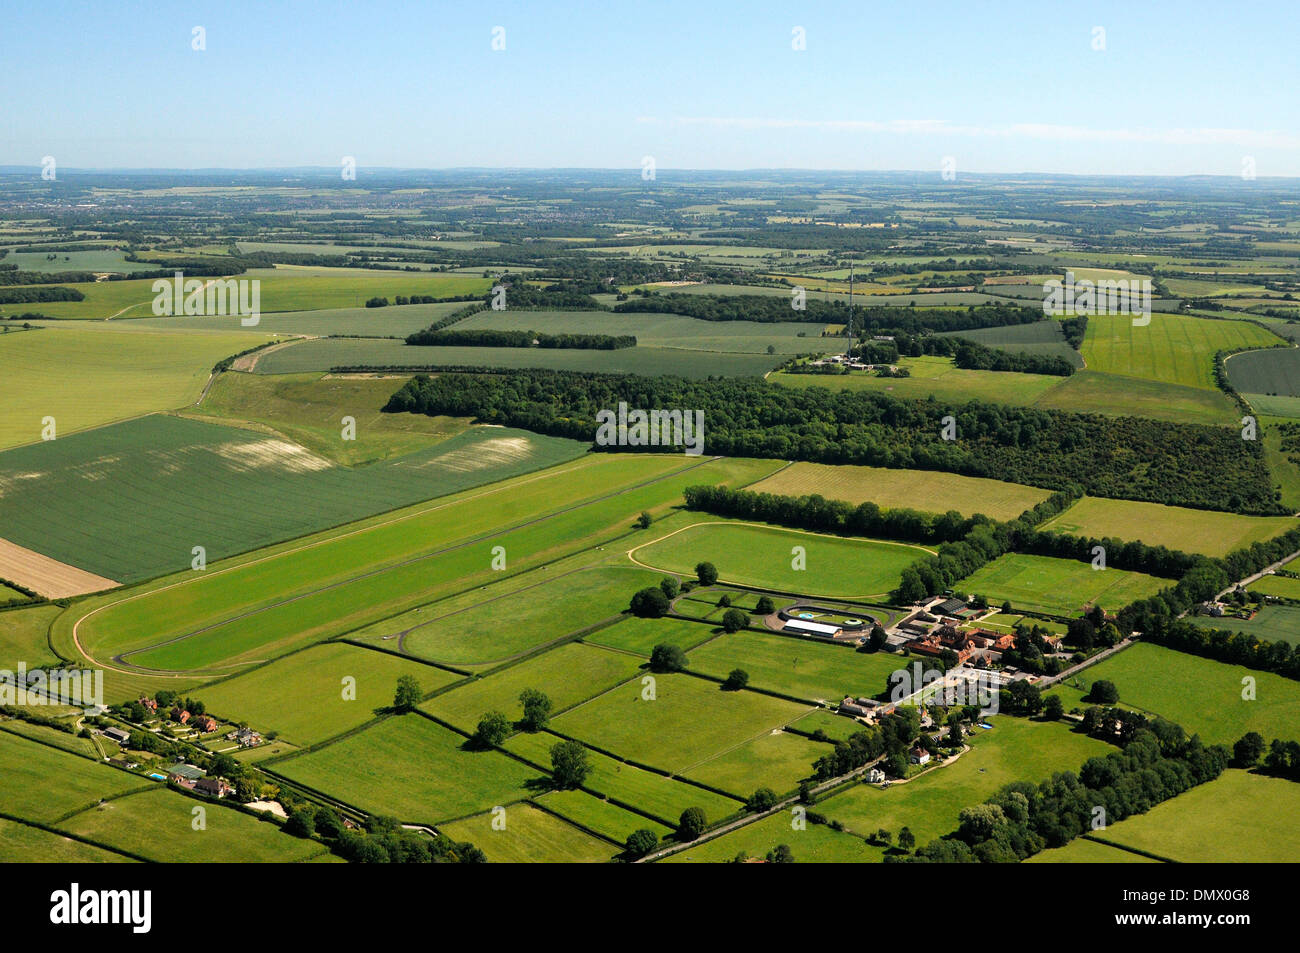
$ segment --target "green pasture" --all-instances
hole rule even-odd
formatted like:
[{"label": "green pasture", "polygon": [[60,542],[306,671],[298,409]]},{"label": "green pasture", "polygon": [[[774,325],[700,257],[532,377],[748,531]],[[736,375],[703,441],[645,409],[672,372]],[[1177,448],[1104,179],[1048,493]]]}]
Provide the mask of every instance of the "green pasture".
[{"label": "green pasture", "polygon": [[425,694],[451,684],[461,678],[453,673],[390,654],[341,643],[328,643],[298,652],[229,679],[193,691],[193,696],[202,700],[210,714],[236,723],[245,721],[264,734],[273,730],[289,744],[312,745],[376,718],[376,711],[392,706],[398,678],[407,674],[416,678]]},{"label": "green pasture", "polygon": [[[697,523],[631,552],[637,562],[656,569],[691,575],[699,562],[708,561],[716,565],[721,581],[811,595],[836,596],[881,596],[897,586],[903,570],[928,554],[919,546],[865,539],[836,537],[731,521],[711,520]],[[795,547],[803,547],[807,568],[794,569]]]},{"label": "green pasture", "polygon": [[1095,570],[1090,562],[1014,553],[1008,553],[989,563],[956,584],[955,588],[963,592],[985,596],[992,605],[1010,601],[1013,608],[1066,616],[1077,615],[1090,605],[1100,605],[1108,611],[1115,611],[1139,599],[1154,595],[1175,582],[1146,574],[1110,568]]},{"label": "green pasture", "polygon": [[796,462],[751,487],[752,491],[792,496],[815,494],[855,504],[870,501],[884,509],[905,508],[939,514],[954,510],[966,515],[981,513],[997,520],[1013,519],[1049,496],[1049,491],[1008,482],[934,471]]},{"label": "green pasture", "polygon": [[1261,517],[1192,509],[1146,502],[1090,497],[1084,497],[1058,516],[1041,525],[1040,529],[1088,538],[1111,538],[1126,541],[1140,541],[1150,546],[1164,546],[1170,549],[1216,557],[1271,539],[1295,527],[1298,521],[1293,517]]}]

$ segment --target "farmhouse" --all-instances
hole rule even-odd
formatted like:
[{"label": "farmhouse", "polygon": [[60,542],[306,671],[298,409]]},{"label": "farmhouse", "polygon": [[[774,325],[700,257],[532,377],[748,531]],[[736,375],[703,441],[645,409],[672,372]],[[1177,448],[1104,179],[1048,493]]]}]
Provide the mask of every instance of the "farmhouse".
[{"label": "farmhouse", "polygon": [[931,755],[924,748],[916,747],[911,750],[910,755],[910,761],[915,764],[922,765],[927,764],[931,759]]},{"label": "farmhouse", "polygon": [[211,717],[204,715],[197,718],[194,725],[200,732],[207,733],[217,730],[218,725],[217,721]]},{"label": "farmhouse", "polygon": [[229,795],[234,789],[225,779],[212,777],[204,777],[196,780],[193,789],[197,792],[212,797],[220,798]]},{"label": "farmhouse", "polygon": [[183,710],[178,706],[173,708],[170,714],[171,719],[183,725],[188,723],[191,717],[191,713],[187,710]]}]

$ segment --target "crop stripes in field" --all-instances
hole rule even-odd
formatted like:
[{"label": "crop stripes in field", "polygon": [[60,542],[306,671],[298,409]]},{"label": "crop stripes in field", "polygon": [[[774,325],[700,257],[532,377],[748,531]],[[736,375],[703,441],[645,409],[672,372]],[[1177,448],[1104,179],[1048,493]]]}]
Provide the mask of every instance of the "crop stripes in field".
[{"label": "crop stripes in field", "polygon": [[[360,573],[321,587],[247,611],[175,637],[113,656],[113,661],[123,664],[132,664],[127,660],[132,656],[147,652],[197,636],[226,625],[373,577],[443,555],[539,524],[619,496],[678,476],[695,468],[720,459],[713,457],[688,466],[560,509],[544,515],[458,542],[443,548]],[[132,665],[143,672],[152,670]]]}]

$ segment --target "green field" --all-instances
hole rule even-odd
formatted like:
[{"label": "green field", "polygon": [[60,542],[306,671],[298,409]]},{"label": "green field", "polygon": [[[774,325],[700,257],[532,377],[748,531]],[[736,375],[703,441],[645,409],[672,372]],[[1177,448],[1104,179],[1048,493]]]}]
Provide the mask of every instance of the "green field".
[{"label": "green field", "polygon": [[256,364],[257,374],[324,372],[339,366],[418,367],[425,366],[457,366],[517,368],[535,368],[649,376],[670,374],[703,379],[710,376],[761,376],[781,362],[782,356],[763,353],[728,353],[673,347],[638,346],[616,350],[438,346],[410,346],[398,341],[371,339],[317,338],[300,342],[266,355]]},{"label": "green field", "polygon": [[[246,673],[193,691],[193,696],[202,700],[210,714],[237,723],[243,721],[265,734],[274,730],[286,742],[297,745],[312,745],[374,719],[376,710],[392,705],[398,677],[405,675],[415,676],[426,693],[456,682],[461,676],[387,653],[340,643],[332,643],[307,649]],[[345,678],[353,692],[353,698],[344,698]]]},{"label": "green field", "polygon": [[[1207,628],[1228,630],[1241,633],[1271,642],[1286,642],[1300,646],[1300,606],[1272,604],[1263,606],[1252,619],[1248,620],[1227,617],[1195,616],[1189,618],[1193,623]],[[1273,588],[1282,589],[1285,583],[1286,592],[1280,592],[1276,594],[1300,599],[1300,580],[1286,579],[1279,577],[1265,577],[1249,587],[1251,592],[1266,592]],[[1270,581],[1276,585],[1261,588],[1261,585]]]},{"label": "green field", "polygon": [[880,860],[879,849],[868,844],[860,837],[835,831],[828,826],[809,823],[801,830],[793,829],[791,813],[782,812],[686,850],[671,855],[664,859],[664,863],[723,863],[731,861],[741,854],[760,859],[778,845],[788,845],[795,863],[874,863]]},{"label": "green field", "polygon": [[0,802],[8,814],[30,820],[48,823],[97,803],[101,798],[115,797],[127,792],[153,786],[154,782],[67,752],[54,749],[7,732],[0,732]]},{"label": "green field", "polygon": [[748,691],[725,692],[716,684],[681,674],[655,676],[655,700],[642,700],[644,688],[641,680],[624,685],[554,719],[553,729],[614,753],[663,770],[691,776],[694,769],[750,740],[768,734],[807,711],[808,707]]},{"label": "green field", "polygon": [[[260,309],[262,313],[333,309],[362,309],[369,298],[385,296],[392,300],[398,295],[432,295],[440,298],[484,294],[490,289],[493,280],[475,276],[440,274],[385,273],[361,269],[284,267],[272,269],[253,269],[238,275],[237,280],[260,281]],[[77,302],[63,301],[17,306],[19,310],[36,311],[54,318],[152,318],[155,295],[152,278],[120,281],[71,284],[60,284],[84,293],[84,300]]]},{"label": "green field", "polygon": [[108,607],[111,597],[85,605],[104,609],[81,626],[81,639],[106,652],[143,652],[141,662],[152,667],[192,668],[277,647],[284,650],[349,630],[501,576],[492,567],[498,545],[508,553],[508,574],[592,546],[601,534],[626,534],[636,513],[679,499],[683,486],[701,479],[748,481],[769,471],[770,465],[759,461],[723,460],[696,465],[677,457],[599,455],[540,474],[459,495],[240,558],[204,575],[189,573]]},{"label": "green field", "polygon": [[1060,863],[1109,864],[1144,863],[1160,863],[1160,861],[1092,840],[1085,836],[1076,838],[1063,847],[1045,850],[1026,859],[1025,863],[1047,864]]},{"label": "green field", "polygon": [[620,849],[531,804],[523,803],[508,807],[504,815],[504,830],[492,826],[500,815],[484,814],[440,826],[441,833],[455,840],[471,842],[482,850],[491,863],[562,863],[603,862],[618,853]]},{"label": "green field", "polygon": [[0,611],[0,669],[15,670],[20,661],[30,669],[56,661],[54,654],[50,649],[47,639],[49,625],[61,610],[52,604]]},{"label": "green field", "polygon": [[1145,814],[1130,817],[1095,833],[1097,838],[1182,863],[1293,863],[1300,854],[1300,835],[1293,820],[1300,809],[1300,786],[1291,781],[1229,769],[1222,776],[1159,804]]},{"label": "green field", "polygon": [[204,546],[208,563],[279,541],[573,459],[584,451],[578,442],[501,428],[474,428],[419,451],[363,468],[345,468],[275,435],[165,415],[152,416],[0,454],[0,523],[8,540],[108,578],[132,581],[191,566],[192,546]]},{"label": "green field", "polygon": [[[680,780],[626,763],[596,751],[588,750],[588,760],[592,770],[583,786],[606,797],[629,804],[660,819],[663,824],[675,829],[681,814],[687,807],[700,806],[711,820],[716,821],[736,813],[742,806],[739,801]],[[549,771],[551,748],[562,739],[551,733],[520,733],[507,740],[504,748]],[[543,797],[556,797],[554,792]]]},{"label": "green field", "polygon": [[[730,521],[711,521],[695,524],[631,552],[634,560],[649,567],[693,576],[695,564],[705,560],[715,564],[721,581],[810,595],[850,597],[883,596],[897,586],[903,570],[928,554],[918,546],[856,538],[843,538]],[[793,569],[793,547],[803,547],[806,554],[806,569]]]},{"label": "green field", "polygon": [[941,401],[963,403],[972,400],[1018,405],[1033,405],[1047,392],[1062,385],[1066,378],[1048,375],[963,369],[956,368],[951,358],[938,357],[901,358],[900,364],[910,370],[909,378],[881,378],[867,372],[856,372],[844,375],[799,374],[777,373],[769,377],[773,382],[792,387],[824,387],[835,390],[870,391],[887,393],[895,397],[921,399],[932,397]]},{"label": "green field", "polygon": [[1249,322],[1215,320],[1178,315],[1154,314],[1147,326],[1135,326],[1131,315],[1093,315],[1089,317],[1082,353],[1088,367],[1095,371],[1214,390],[1213,357],[1217,351],[1255,347],[1266,348],[1280,343],[1276,336]]},{"label": "green field", "polygon": [[513,720],[523,717],[519,696],[526,689],[535,689],[543,692],[551,700],[553,713],[559,713],[601,693],[633,677],[641,665],[640,660],[630,655],[594,646],[570,643],[439,695],[422,703],[421,709],[466,732],[473,732],[481,716],[490,711],[500,711]]},{"label": "green field", "polygon": [[119,249],[97,249],[93,250],[49,252],[12,252],[4,258],[5,265],[17,265],[19,270],[53,274],[64,272],[109,272],[127,274],[158,269],[154,263],[140,261],[127,261],[125,252]]},{"label": "green field", "polygon": [[629,567],[594,567],[558,573],[549,565],[526,575],[389,620],[356,635],[364,641],[391,640],[396,628],[400,649],[408,654],[450,665],[504,662],[519,654],[624,611],[636,590],[658,583],[659,575]]},{"label": "green field", "polygon": [[468,751],[465,738],[419,715],[410,714],[386,719],[375,726],[307,754],[276,763],[275,772],[368,812],[398,816],[402,822],[432,823],[457,818],[521,800],[529,795],[528,783],[538,777],[540,773],[496,751]]},{"label": "green field", "polygon": [[1183,508],[1152,503],[1091,497],[1083,497],[1064,512],[1041,526],[1043,530],[1099,539],[1107,537],[1215,557],[1271,539],[1294,528],[1298,521],[1293,517],[1261,517]]},{"label": "green field", "polygon": [[[92,806],[58,824],[62,828],[87,839],[158,862],[239,863],[294,862],[327,852],[318,841],[299,839],[283,832],[275,823],[261,820],[225,806],[188,797],[153,784],[153,789]],[[193,810],[202,805],[205,827],[195,831]]]},{"label": "green field", "polygon": [[928,772],[903,784],[895,783],[884,789],[862,783],[817,803],[816,811],[840,822],[851,832],[864,836],[884,827],[896,836],[903,825],[911,828],[920,846],[957,828],[959,810],[982,802],[1006,784],[1022,780],[1034,782],[1048,780],[1057,771],[1077,771],[1087,759],[1116,750],[1105,743],[1072,731],[1060,723],[1038,722],[1002,715],[992,718],[993,730],[978,732],[969,739],[972,748],[952,764]]},{"label": "green field", "polygon": [[1276,395],[1286,397],[1300,397],[1300,349],[1288,348],[1256,351],[1233,355],[1226,360],[1229,378],[1234,388],[1247,395]]},{"label": "green field", "polygon": [[747,632],[725,634],[688,653],[690,670],[723,679],[736,667],[750,674],[750,686],[835,705],[845,696],[874,695],[885,687],[890,673],[904,664],[899,657],[887,652],[861,653],[848,646],[830,645],[803,638]]},{"label": "green field", "polygon": [[468,302],[457,301],[379,308],[351,307],[337,307],[320,310],[286,310],[261,315],[259,323],[251,328],[244,327],[238,315],[222,316],[177,316],[134,318],[131,322],[132,327],[159,328],[216,329],[247,332],[252,331],[276,334],[319,336],[337,335],[379,337],[402,337],[423,329],[456,311],[467,308]]},{"label": "green field", "polygon": [[[218,376],[196,413],[219,422],[266,427],[317,454],[342,465],[354,467],[421,451],[470,428],[469,419],[381,412],[394,391],[405,380],[386,377],[291,375],[268,377],[241,372]],[[341,440],[343,417],[352,417],[355,424],[355,439]]]},{"label": "green field", "polygon": [[[1158,715],[1183,726],[1188,733],[1197,732],[1206,744],[1220,743],[1230,745],[1248,731],[1257,731],[1268,739],[1278,738],[1289,740],[1300,736],[1300,684],[1279,675],[1224,663],[1149,644],[1137,643],[1053,689],[1061,693],[1067,708],[1087,706],[1082,700],[1093,680],[1106,679],[1117,685],[1121,704]],[[1243,698],[1243,678],[1253,678],[1257,689],[1253,701]]]},{"label": "green field", "polygon": [[954,586],[960,591],[985,596],[992,605],[1010,601],[1014,608],[1066,616],[1079,614],[1088,606],[1098,604],[1108,611],[1115,611],[1139,599],[1155,595],[1159,590],[1173,585],[1173,581],[1140,573],[1114,569],[1095,570],[1089,562],[1013,553],[1009,553],[987,564]]},{"label": "green field", "polygon": [[717,632],[710,627],[668,618],[658,619],[647,619],[627,616],[614,625],[603,628],[584,637],[584,642],[626,651],[648,658],[655,645],[663,643],[675,644],[687,650],[716,636]]},{"label": "green field", "polygon": [[1222,426],[1237,426],[1241,415],[1231,400],[1220,391],[1100,372],[1091,369],[1078,372],[1034,402],[1035,407],[1072,412],[1089,412],[1115,416],[1138,416],[1170,421]]},{"label": "green field", "polygon": [[1049,491],[1007,482],[932,471],[796,462],[750,488],[756,492],[795,496],[814,494],[855,504],[870,501],[884,509],[905,508],[939,514],[954,510],[966,515],[981,513],[997,520],[1011,520],[1051,495]]},{"label": "green field", "polygon": [[639,829],[650,829],[661,839],[672,832],[672,827],[577,789],[549,792],[538,799],[537,803],[566,819],[589,829],[620,844],[624,844],[629,834]]},{"label": "green field", "polygon": [[133,862],[131,858],[38,828],[0,818],[0,863],[100,863]]},{"label": "green field", "polygon": [[77,431],[157,411],[180,408],[197,400],[214,364],[265,339],[249,335],[146,332],[102,326],[98,328],[54,326],[20,333],[0,334],[0,402],[6,409],[0,421],[0,449],[43,441],[44,418],[53,416],[57,441]]},{"label": "green field", "polygon": [[787,355],[817,351],[844,350],[843,340],[821,337],[822,326],[805,322],[770,323],[745,321],[708,321],[679,315],[648,313],[615,314],[595,311],[560,312],[508,311],[483,311],[455,325],[456,330],[480,329],[529,330],[545,333],[564,333],[634,335],[640,347],[687,349],[734,353],[764,354],[770,345],[777,354]]},{"label": "green field", "polygon": [[832,750],[829,746],[795,733],[776,731],[759,736],[686,770],[684,776],[740,797],[747,797],[759,788],[766,787],[780,794],[794,793],[800,781],[813,775],[813,763]]},{"label": "green field", "polygon": [[938,332],[938,336],[952,336],[974,341],[987,347],[1014,353],[1025,353],[1063,358],[1076,368],[1082,368],[1083,362],[1079,353],[1067,343],[1057,320],[1047,319],[1033,323],[947,332]]}]

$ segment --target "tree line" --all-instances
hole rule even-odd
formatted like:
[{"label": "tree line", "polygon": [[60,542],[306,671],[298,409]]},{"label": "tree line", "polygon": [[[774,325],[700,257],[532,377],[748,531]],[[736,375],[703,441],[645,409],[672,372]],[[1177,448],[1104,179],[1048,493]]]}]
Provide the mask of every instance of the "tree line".
[{"label": "tree line", "polygon": [[[785,295],[738,295],[720,296],[674,292],[638,296],[614,306],[614,313],[670,313],[709,321],[800,322],[848,325],[850,312],[847,302],[807,298],[801,310],[793,308],[791,298]],[[915,333],[923,331],[955,331],[1033,323],[1042,319],[1041,311],[1000,302],[991,302],[963,309],[922,308],[887,306],[855,307],[852,312],[854,330],[863,332],[900,331]]]},{"label": "tree line", "polygon": [[0,289],[0,304],[66,301],[81,301],[86,297],[80,290],[65,287],[31,286],[14,286]]},{"label": "tree line", "polygon": [[[1287,512],[1277,500],[1260,443],[1242,441],[1234,430],[1211,426],[971,402],[955,407],[932,400],[904,400],[886,394],[783,387],[755,378],[692,380],[668,376],[644,377],[536,369],[502,371],[483,368],[478,373],[414,378],[392,395],[386,411],[457,415],[585,441],[595,440],[597,412],[623,403],[644,408],[685,407],[704,411],[710,454],[944,471],[1060,490],[1075,482],[1091,495],[1245,513],[1276,514]],[[611,451],[637,450],[633,447],[607,447]]]},{"label": "tree line", "polygon": [[407,336],[405,344],[423,346],[458,346],[528,348],[535,345],[541,348],[614,350],[637,346],[637,338],[631,335],[617,335],[566,333],[552,334],[521,330],[475,329],[469,330],[432,330],[426,329]]},{"label": "tree line", "polygon": [[[1231,762],[1231,752],[1222,745],[1206,747],[1197,736],[1187,737],[1183,729],[1175,724],[1126,712],[1123,718],[1131,733],[1120,751],[1087,760],[1078,773],[1062,772],[1041,783],[1022,781],[1011,783],[982,804],[962,809],[956,831],[919,849],[914,857],[902,858],[890,854],[886,862],[905,859],[916,862],[963,863],[1019,862],[1045,849],[1060,847],[1091,829],[1099,815],[1107,825],[1144,812],[1162,802],[1220,776]],[[1097,722],[1107,732],[1116,719],[1103,715]]]},{"label": "tree line", "polygon": [[852,349],[852,354],[869,363],[894,363],[901,355],[910,357],[929,356],[952,357],[956,367],[966,369],[1043,374],[1055,376],[1070,376],[1075,373],[1075,367],[1068,361],[1058,355],[1012,352],[988,347],[978,342],[958,337],[898,333],[892,342],[866,341]]},{"label": "tree line", "polygon": [[955,511],[937,514],[901,507],[883,510],[875,503],[868,501],[855,505],[839,500],[829,500],[817,494],[795,497],[710,485],[689,486],[683,491],[687,507],[723,516],[754,520],[813,531],[915,542],[942,542],[956,540],[968,534],[975,526],[992,522],[981,513],[967,518]]}]

